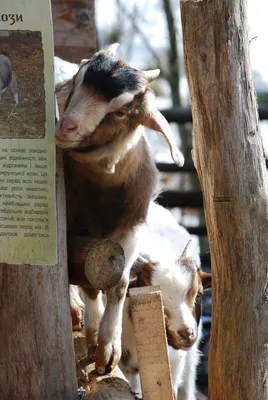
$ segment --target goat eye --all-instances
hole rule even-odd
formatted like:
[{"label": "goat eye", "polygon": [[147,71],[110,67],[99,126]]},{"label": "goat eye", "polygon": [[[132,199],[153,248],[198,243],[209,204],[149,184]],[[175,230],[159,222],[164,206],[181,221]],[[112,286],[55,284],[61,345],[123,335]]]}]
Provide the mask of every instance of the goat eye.
[{"label": "goat eye", "polygon": [[126,114],[122,111],[119,111],[115,112],[115,114],[118,118],[122,118],[126,116]]}]

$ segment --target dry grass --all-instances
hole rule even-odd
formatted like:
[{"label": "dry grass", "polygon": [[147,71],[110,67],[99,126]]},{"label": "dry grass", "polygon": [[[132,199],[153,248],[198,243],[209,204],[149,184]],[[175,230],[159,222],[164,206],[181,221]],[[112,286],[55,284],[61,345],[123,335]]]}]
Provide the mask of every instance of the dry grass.
[{"label": "dry grass", "polygon": [[2,96],[2,100],[0,104],[0,138],[43,138],[45,134],[45,102],[44,79],[43,73],[44,69],[43,52],[40,32],[20,31],[12,31],[9,37],[0,37],[0,52],[4,51],[8,53],[12,63],[12,68],[16,75],[18,88],[19,102],[17,107],[14,106],[12,94],[7,91]]}]

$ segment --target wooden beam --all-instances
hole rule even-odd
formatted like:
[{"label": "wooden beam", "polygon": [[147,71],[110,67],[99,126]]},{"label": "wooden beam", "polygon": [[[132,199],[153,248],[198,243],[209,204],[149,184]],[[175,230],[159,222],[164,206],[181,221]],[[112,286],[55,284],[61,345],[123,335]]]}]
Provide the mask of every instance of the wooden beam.
[{"label": "wooden beam", "polygon": [[215,400],[268,399],[268,367],[267,358],[268,318],[267,296],[268,278],[268,248],[267,244],[268,230],[268,180],[262,140],[259,129],[257,108],[249,56],[249,44],[246,0],[180,0],[184,48],[185,66],[190,92],[194,125],[195,145],[193,156],[203,193],[207,228],[210,246],[213,276],[213,289],[212,326],[209,357],[209,399]]},{"label": "wooden beam", "polygon": [[170,207],[170,208],[174,207],[189,208],[202,208],[203,206],[203,199],[202,192],[200,191],[191,191],[183,192],[173,191],[169,190],[171,191],[166,191],[161,193],[157,199],[157,203],[165,207]]},{"label": "wooden beam", "polygon": [[134,327],[137,351],[143,398],[145,400],[172,400],[173,398],[169,362],[167,348],[167,343],[164,319],[162,298],[161,294],[160,287],[148,287],[134,288],[129,290],[132,316]]},{"label": "wooden beam", "polygon": [[[182,123],[192,122],[192,113],[191,108],[185,108],[178,106],[174,106],[174,107],[167,109],[160,110],[161,112],[169,122],[173,122]],[[268,107],[265,105],[260,105],[258,110],[259,114],[259,119],[262,120],[267,120],[268,118]]]}]

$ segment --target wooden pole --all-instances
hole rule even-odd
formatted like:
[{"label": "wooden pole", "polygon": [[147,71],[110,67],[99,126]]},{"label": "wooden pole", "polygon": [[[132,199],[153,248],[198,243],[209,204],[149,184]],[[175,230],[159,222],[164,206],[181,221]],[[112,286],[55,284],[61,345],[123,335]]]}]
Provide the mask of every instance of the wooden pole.
[{"label": "wooden pole", "polygon": [[54,30],[55,55],[69,61],[79,63],[82,59],[87,57],[96,51],[96,37],[95,14],[95,0],[63,0],[52,0],[52,10]]},{"label": "wooden pole", "polygon": [[131,310],[134,328],[141,381],[143,400],[173,400],[170,370],[167,349],[167,343],[164,319],[162,299],[160,287],[143,287],[130,289],[129,292],[131,303]]},{"label": "wooden pole", "polygon": [[[14,221],[5,225],[1,222],[0,291],[0,400],[14,400],[77,399],[77,387],[72,337],[70,306],[68,287],[64,180],[62,158],[58,153],[57,166],[54,138],[54,92],[52,31],[49,0],[31,1],[2,0],[1,5],[4,10],[10,7],[12,23],[4,24],[8,16],[0,19],[0,47],[8,53],[16,74],[18,90],[17,97],[18,103],[17,107],[5,100],[8,118],[1,112],[0,146],[1,154],[0,172],[6,175],[0,188],[0,220]],[[24,160],[12,165],[11,160]],[[14,154],[22,156],[14,159]],[[7,197],[13,201],[7,202]]]},{"label": "wooden pole", "polygon": [[248,53],[249,41],[247,29],[246,8],[246,0],[181,0],[181,10],[185,64],[191,97],[195,137],[194,160],[202,187],[211,253],[213,276],[213,314],[209,361],[209,399],[214,400],[266,400],[268,396],[268,352],[267,348],[268,328],[268,262],[268,186],[268,179],[261,136],[259,131],[257,110]]},{"label": "wooden pole", "polygon": [[58,264],[53,266],[19,265],[0,264],[0,271],[0,376],[0,400],[45,399],[69,399],[77,400],[77,390],[71,328],[70,309],[66,260],[65,198],[63,182],[63,171],[61,159],[58,157],[57,176],[58,234]]}]

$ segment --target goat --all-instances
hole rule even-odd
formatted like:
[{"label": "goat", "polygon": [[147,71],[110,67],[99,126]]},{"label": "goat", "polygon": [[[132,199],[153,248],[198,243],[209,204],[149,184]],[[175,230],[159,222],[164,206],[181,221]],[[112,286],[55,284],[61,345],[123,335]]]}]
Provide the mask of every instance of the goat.
[{"label": "goat", "polygon": [[114,44],[106,50],[101,50],[90,59],[82,60],[78,71],[73,79],[72,88],[66,101],[65,108],[56,129],[55,140],[57,145],[64,150],[65,160],[66,203],[67,207],[67,233],[85,234],[93,238],[107,238],[116,241],[123,247],[125,255],[125,268],[121,279],[117,285],[106,292],[107,300],[105,308],[101,305],[101,293],[89,287],[83,272],[69,267],[70,282],[81,286],[85,294],[85,320],[86,336],[89,356],[95,355],[97,371],[102,374],[113,369],[119,361],[121,354],[121,340],[123,305],[128,285],[130,269],[138,254],[138,231],[146,216],[149,203],[154,193],[156,180],[156,169],[150,154],[143,130],[143,125],[162,133],[168,142],[174,161],[179,165],[183,165],[183,157],[172,141],[168,122],[154,106],[152,92],[147,85],[159,75],[160,70],[146,71],[139,71],[127,65],[115,55],[118,44]]},{"label": "goat", "polygon": [[1,101],[1,97],[4,92],[8,90],[13,94],[13,98],[15,106],[16,105],[18,105],[19,101],[17,87],[16,77],[14,72],[12,69],[11,61],[7,53],[1,51],[0,56],[0,103]]},{"label": "goat", "polygon": [[[137,269],[138,278],[134,286],[143,286],[160,285],[164,307],[166,329],[173,391],[176,399],[179,391],[179,400],[192,400],[196,399],[195,392],[196,367],[199,359],[198,344],[201,337],[201,298],[203,291],[211,286],[211,274],[202,272],[200,268],[200,261],[198,253],[192,246],[189,233],[175,221],[169,212],[159,205],[151,203],[146,222],[140,232],[142,258]],[[130,303],[128,296],[125,302],[123,316],[122,349],[122,357],[120,363],[120,367],[132,386],[133,391],[141,393],[134,333],[132,324]],[[182,255],[178,259],[178,252]]]}]

